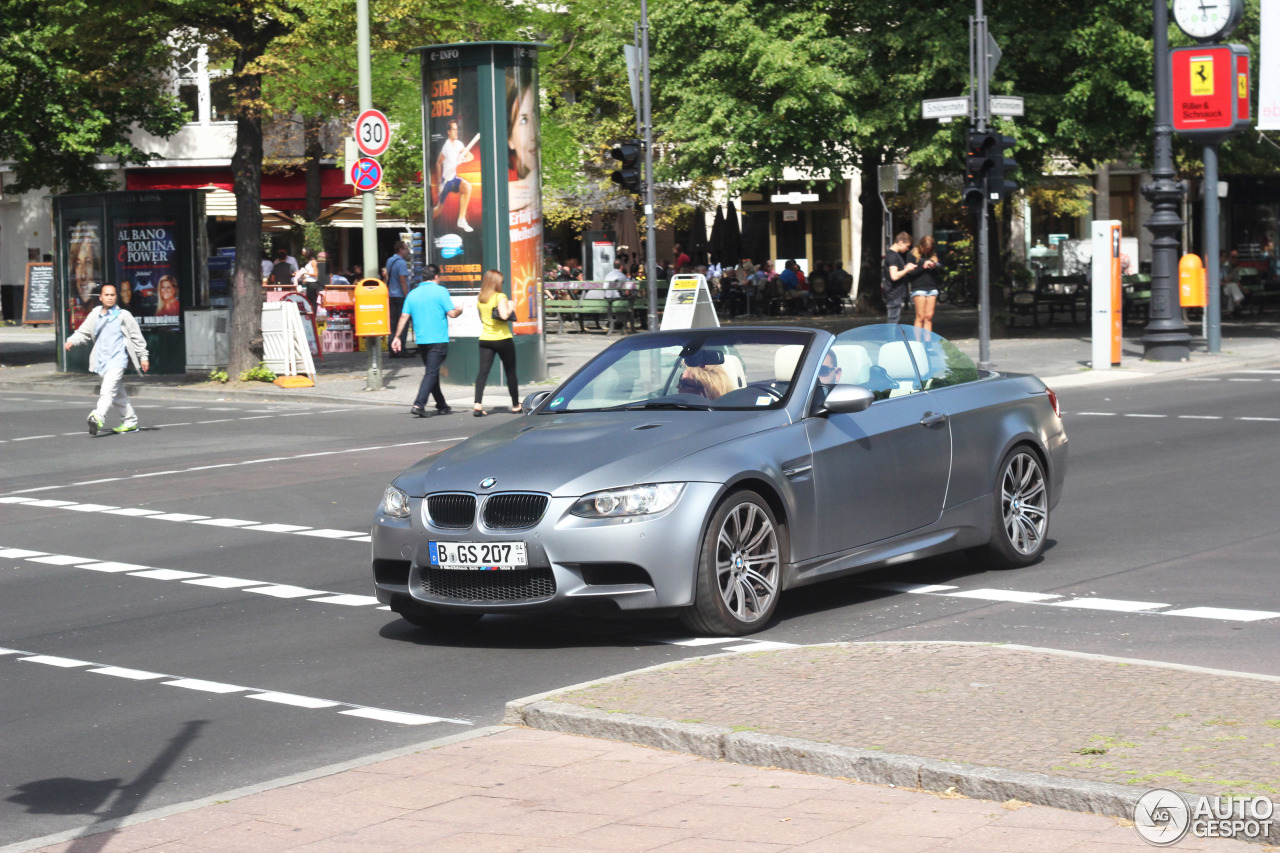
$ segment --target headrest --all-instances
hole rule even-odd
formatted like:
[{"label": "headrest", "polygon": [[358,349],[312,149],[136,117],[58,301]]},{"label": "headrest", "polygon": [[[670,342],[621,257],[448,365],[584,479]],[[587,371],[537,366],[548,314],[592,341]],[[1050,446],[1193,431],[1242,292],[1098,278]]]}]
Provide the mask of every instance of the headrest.
[{"label": "headrest", "polygon": [[775,381],[788,382],[792,380],[796,370],[797,364],[804,348],[800,343],[780,346],[775,353],[774,376]]}]

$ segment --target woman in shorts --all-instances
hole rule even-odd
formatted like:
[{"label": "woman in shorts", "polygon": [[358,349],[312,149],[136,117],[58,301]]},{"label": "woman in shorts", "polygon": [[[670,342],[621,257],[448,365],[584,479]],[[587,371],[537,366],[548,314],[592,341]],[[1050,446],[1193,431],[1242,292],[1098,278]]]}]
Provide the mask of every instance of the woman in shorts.
[{"label": "woman in shorts", "polygon": [[932,330],[932,321],[939,291],[936,276],[940,270],[934,238],[929,234],[920,239],[915,248],[911,250],[909,260],[915,262],[916,268],[912,273],[911,289],[910,293],[914,307],[914,326],[928,330]]}]

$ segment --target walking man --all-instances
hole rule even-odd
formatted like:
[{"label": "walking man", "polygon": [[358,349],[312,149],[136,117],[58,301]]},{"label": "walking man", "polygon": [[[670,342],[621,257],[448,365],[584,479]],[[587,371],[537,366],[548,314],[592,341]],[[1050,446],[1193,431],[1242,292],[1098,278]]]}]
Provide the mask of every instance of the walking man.
[{"label": "walking man", "polygon": [[124,373],[130,362],[143,374],[149,370],[148,350],[135,319],[130,312],[117,306],[118,288],[114,283],[102,284],[98,294],[101,304],[93,310],[65,344],[64,349],[69,352],[74,346],[93,341],[89,368],[102,377],[98,404],[87,417],[89,435],[96,435],[104,428],[106,415],[112,407],[119,411],[122,423],[112,430],[121,433],[137,431],[137,416],[124,385]]},{"label": "walking man", "polygon": [[912,236],[905,232],[901,232],[895,237],[895,242],[885,256],[883,266],[882,291],[886,304],[889,324],[898,324],[909,287],[909,274],[916,269],[916,264],[907,259],[906,254],[912,247]]},{"label": "walking man", "polygon": [[[409,273],[407,261],[411,250],[403,240],[395,244],[394,252],[386,264],[388,292],[389,296],[390,320],[392,327],[399,327],[405,299],[409,292]],[[401,354],[393,351],[392,357],[401,357]],[[406,342],[401,337],[401,346]],[[405,358],[409,354],[404,353]]]},{"label": "walking man", "polygon": [[402,337],[409,321],[412,320],[418,353],[424,365],[424,375],[410,413],[418,417],[427,417],[425,406],[429,395],[435,399],[437,414],[448,414],[452,412],[443,395],[439,380],[440,369],[447,356],[449,335],[448,319],[460,316],[463,308],[455,308],[448,290],[434,280],[439,271],[435,264],[428,264],[425,269],[425,280],[405,298],[403,310],[390,346],[397,353],[403,348]]}]

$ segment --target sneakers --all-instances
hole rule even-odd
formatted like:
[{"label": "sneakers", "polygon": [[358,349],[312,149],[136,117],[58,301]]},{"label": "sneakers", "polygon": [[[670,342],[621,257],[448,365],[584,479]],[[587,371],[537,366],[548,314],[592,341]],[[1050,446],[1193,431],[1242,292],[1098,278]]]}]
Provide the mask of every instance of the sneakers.
[{"label": "sneakers", "polygon": [[446,405],[441,407],[437,407],[436,410],[437,415],[447,415],[452,414],[453,410],[450,406]]},{"label": "sneakers", "polygon": [[122,424],[113,428],[112,431],[117,434],[121,434],[138,430],[138,424]]},{"label": "sneakers", "polygon": [[87,418],[88,431],[91,436],[96,436],[104,426],[104,421],[93,413],[90,413]]},{"label": "sneakers", "polygon": [[468,232],[472,232],[473,228],[469,225],[465,219],[460,218],[457,223],[457,227],[463,231]]}]

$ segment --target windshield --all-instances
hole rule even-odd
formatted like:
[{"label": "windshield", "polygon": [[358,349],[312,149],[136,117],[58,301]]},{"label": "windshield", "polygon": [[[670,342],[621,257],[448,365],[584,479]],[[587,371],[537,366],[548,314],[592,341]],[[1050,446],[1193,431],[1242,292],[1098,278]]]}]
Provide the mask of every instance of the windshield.
[{"label": "windshield", "polygon": [[799,330],[696,330],[638,335],[615,344],[594,359],[540,410],[544,412],[560,412],[640,409],[740,410],[777,408],[784,405],[814,335]]}]

